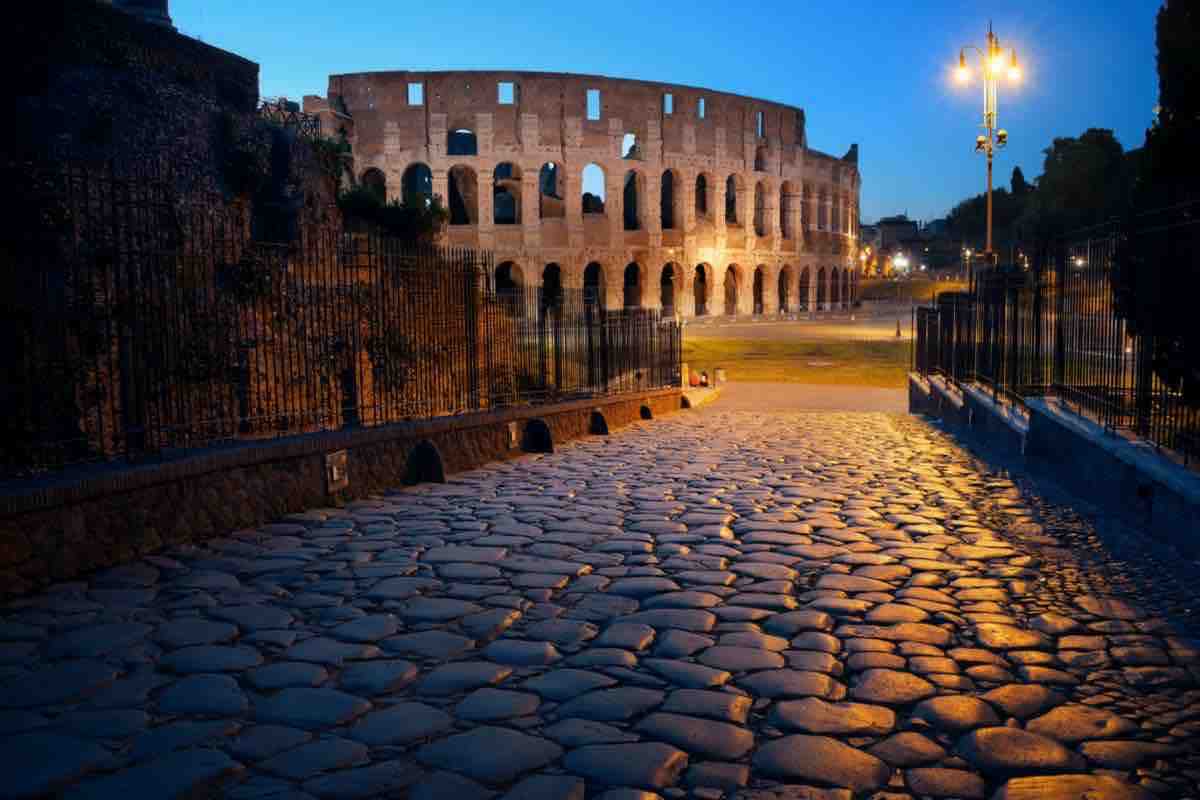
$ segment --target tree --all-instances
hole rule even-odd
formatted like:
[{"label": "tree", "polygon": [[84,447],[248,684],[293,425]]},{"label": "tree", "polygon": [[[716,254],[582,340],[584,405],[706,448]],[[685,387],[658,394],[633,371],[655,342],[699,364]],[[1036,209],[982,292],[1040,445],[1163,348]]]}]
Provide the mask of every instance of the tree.
[{"label": "tree", "polygon": [[1010,181],[1010,190],[1014,198],[1022,199],[1030,192],[1030,187],[1026,180],[1022,170],[1019,165],[1013,168],[1012,175]]},{"label": "tree", "polygon": [[1132,179],[1123,148],[1111,130],[1092,128],[1077,137],[1058,137],[1044,152],[1043,172],[1026,208],[1022,223],[1023,229],[1040,236],[1055,236],[1113,219],[1128,209]]}]

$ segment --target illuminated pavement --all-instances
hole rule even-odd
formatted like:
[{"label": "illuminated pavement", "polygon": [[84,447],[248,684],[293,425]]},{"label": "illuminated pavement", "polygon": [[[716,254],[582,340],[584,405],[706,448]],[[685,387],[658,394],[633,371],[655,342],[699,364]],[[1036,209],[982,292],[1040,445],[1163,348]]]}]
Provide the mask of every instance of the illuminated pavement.
[{"label": "illuminated pavement", "polygon": [[167,797],[190,791],[233,797],[589,798],[738,797],[775,800],[830,797],[1102,798],[1195,796],[1200,772],[1200,651],[1189,633],[1200,587],[1195,568],[1129,534],[1094,528],[1080,507],[988,470],[929,424],[901,415],[728,411],[717,405],[560,447],[558,453],[499,464],[339,510],[318,510],[66,584],[0,610],[0,797],[66,790],[69,797]]}]

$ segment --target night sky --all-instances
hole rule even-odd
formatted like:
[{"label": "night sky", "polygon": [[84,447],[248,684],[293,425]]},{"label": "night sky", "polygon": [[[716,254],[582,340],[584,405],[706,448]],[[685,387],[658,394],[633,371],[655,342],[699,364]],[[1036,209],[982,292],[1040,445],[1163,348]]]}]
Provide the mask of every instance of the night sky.
[{"label": "night sky", "polygon": [[693,85],[800,106],[806,110],[810,146],[840,156],[854,141],[860,144],[863,220],[904,212],[920,220],[942,216],[960,199],[983,190],[983,161],[972,152],[983,99],[977,80],[964,90],[951,80],[961,45],[983,45],[989,15],[1004,47],[1015,46],[1025,73],[1021,85],[1001,88],[1000,125],[1010,131],[1010,146],[997,159],[998,185],[1006,185],[1013,165],[1020,164],[1029,180],[1041,172],[1042,151],[1057,136],[1074,136],[1091,127],[1112,128],[1126,149],[1140,146],[1157,100],[1153,19],[1160,4],[1151,0],[1016,0],[1005,3],[946,2],[786,3],[743,4],[666,0],[623,2],[412,3],[359,0],[173,0],[170,12],[179,31],[260,62],[263,96],[325,94],[328,74],[376,70],[505,69],[579,72]]}]

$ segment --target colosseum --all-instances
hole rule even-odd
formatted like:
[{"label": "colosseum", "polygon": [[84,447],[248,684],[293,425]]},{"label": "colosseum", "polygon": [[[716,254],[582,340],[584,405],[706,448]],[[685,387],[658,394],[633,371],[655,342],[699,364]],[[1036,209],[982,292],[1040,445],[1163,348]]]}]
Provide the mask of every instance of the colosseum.
[{"label": "colosseum", "polygon": [[344,134],[352,148],[355,178],[391,199],[440,196],[449,209],[448,244],[493,251],[498,287],[522,284],[581,288],[610,307],[649,307],[684,317],[770,315],[820,312],[850,306],[857,287],[855,264],[860,186],[857,144],[839,158],[808,148],[803,109],[712,90],[645,81],[559,73],[476,71],[417,72],[391,71],[330,76],[327,97],[307,96],[303,108],[321,117],[324,131]]}]

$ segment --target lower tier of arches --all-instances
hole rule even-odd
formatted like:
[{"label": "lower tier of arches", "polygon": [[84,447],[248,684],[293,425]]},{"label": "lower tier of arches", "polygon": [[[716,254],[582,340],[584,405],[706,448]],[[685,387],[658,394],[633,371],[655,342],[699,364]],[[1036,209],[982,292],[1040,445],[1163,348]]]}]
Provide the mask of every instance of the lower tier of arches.
[{"label": "lower tier of arches", "polygon": [[497,291],[510,291],[525,287],[536,287],[552,295],[565,289],[581,289],[588,300],[612,308],[653,308],[685,318],[768,316],[827,312],[851,308],[858,298],[858,274],[853,268],[829,263],[755,264],[753,260],[705,261],[660,260],[626,256],[605,259],[594,257],[575,263],[557,260],[497,256],[492,277]]}]

